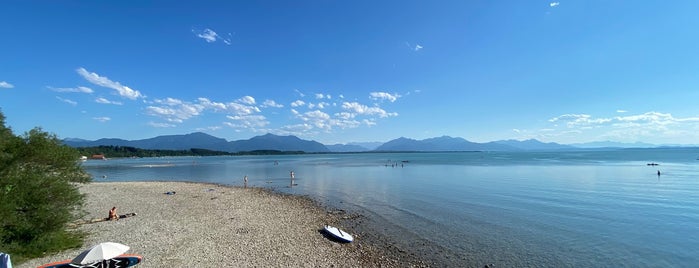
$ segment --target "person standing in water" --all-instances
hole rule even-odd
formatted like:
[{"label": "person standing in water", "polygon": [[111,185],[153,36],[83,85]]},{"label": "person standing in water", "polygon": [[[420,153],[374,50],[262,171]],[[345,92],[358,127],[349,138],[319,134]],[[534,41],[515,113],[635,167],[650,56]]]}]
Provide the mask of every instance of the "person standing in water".
[{"label": "person standing in water", "polygon": [[295,176],[294,171],[290,171],[290,187],[292,187],[294,182]]},{"label": "person standing in water", "polygon": [[248,176],[246,176],[248,175],[244,176],[244,187],[247,188],[248,180]]}]

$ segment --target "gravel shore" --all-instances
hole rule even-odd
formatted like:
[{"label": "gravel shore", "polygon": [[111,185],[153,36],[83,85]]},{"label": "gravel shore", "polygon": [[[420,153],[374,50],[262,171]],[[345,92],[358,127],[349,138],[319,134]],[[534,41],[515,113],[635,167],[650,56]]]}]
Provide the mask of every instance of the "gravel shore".
[{"label": "gravel shore", "polygon": [[[110,208],[116,205],[119,214],[134,213],[138,215],[116,221],[108,221],[81,225],[77,228],[88,233],[83,247],[28,261],[15,267],[36,267],[42,264],[72,258],[91,246],[103,242],[118,242],[132,247],[127,253],[142,255],[144,260],[136,267],[407,267],[426,266],[425,264],[395,250],[376,247],[362,239],[362,234],[355,234],[355,242],[347,244],[337,243],[326,238],[320,230],[326,224],[337,226],[351,233],[351,229],[344,229],[342,222],[348,215],[326,210],[313,201],[304,197],[280,194],[257,188],[242,188],[200,183],[168,182],[116,182],[112,183],[90,183],[81,186],[81,191],[87,195],[85,219],[106,217]],[[176,192],[170,196],[165,192]]]}]

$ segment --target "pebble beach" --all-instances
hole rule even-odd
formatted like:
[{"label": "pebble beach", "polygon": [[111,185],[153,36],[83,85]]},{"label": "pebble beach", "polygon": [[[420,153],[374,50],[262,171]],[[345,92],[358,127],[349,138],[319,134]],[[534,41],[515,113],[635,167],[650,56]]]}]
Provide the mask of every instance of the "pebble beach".
[{"label": "pebble beach", "polygon": [[307,197],[281,194],[258,188],[247,188],[201,183],[173,182],[122,182],[94,183],[80,185],[80,191],[86,195],[85,220],[107,217],[109,209],[116,206],[119,214],[136,213],[136,216],[113,221],[106,221],[79,225],[75,228],[88,234],[82,247],[27,261],[14,267],[36,267],[46,263],[71,259],[87,248],[102,242],[117,242],[130,246],[129,254],[142,255],[143,261],[135,267],[424,267],[429,266],[398,249],[379,246],[363,240],[363,233],[354,233],[355,243],[339,243],[326,237],[321,230],[325,224],[337,226],[352,234],[351,218],[362,217],[324,208]]}]

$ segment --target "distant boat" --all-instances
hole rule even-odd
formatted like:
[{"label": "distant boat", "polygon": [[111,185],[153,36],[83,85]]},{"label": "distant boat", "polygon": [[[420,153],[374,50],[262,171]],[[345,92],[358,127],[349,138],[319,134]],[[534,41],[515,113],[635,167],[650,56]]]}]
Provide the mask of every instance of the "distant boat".
[{"label": "distant boat", "polygon": [[657,166],[660,164],[656,163],[647,163],[648,166]]},{"label": "distant boat", "polygon": [[87,159],[87,156],[81,156],[80,159],[82,161],[87,161],[88,157]]}]

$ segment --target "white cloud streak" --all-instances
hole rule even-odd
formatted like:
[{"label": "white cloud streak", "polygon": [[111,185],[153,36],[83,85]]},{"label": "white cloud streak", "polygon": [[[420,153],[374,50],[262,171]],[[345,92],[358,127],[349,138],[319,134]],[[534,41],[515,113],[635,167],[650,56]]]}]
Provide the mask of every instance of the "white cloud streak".
[{"label": "white cloud streak", "polygon": [[97,73],[87,71],[87,70],[81,67],[76,70],[79,75],[80,75],[89,82],[94,84],[100,86],[113,89],[121,96],[133,100],[146,97],[137,90],[132,89],[127,86],[125,86],[118,82],[113,81],[106,77],[98,75]]},{"label": "white cloud streak", "polygon": [[65,99],[60,97],[55,97],[62,102],[69,104],[73,106],[76,106],[78,103],[75,101],[69,99]]},{"label": "white cloud streak", "polygon": [[11,84],[5,81],[0,81],[0,88],[5,88],[7,89],[14,88],[14,85]]},{"label": "white cloud streak", "polygon": [[58,88],[50,87],[51,86],[47,87],[49,89],[56,92],[67,93],[85,93],[90,94],[94,92],[91,88],[80,86],[73,88]]},{"label": "white cloud streak", "polygon": [[374,100],[379,100],[384,101],[382,100],[387,100],[391,102],[395,102],[397,99],[401,97],[399,94],[392,94],[384,92],[371,92],[370,94],[370,98]]},{"label": "white cloud streak", "polygon": [[560,2],[552,2],[548,5],[550,5],[550,7],[556,7],[560,5]]},{"label": "white cloud streak", "polygon": [[223,42],[227,45],[231,45],[232,43],[231,39],[232,40],[230,32],[227,39],[222,37],[214,31],[208,28],[207,28],[202,31],[200,31],[196,29],[192,29],[192,31],[195,35],[195,36],[200,38],[204,40],[208,43],[212,43],[215,42],[220,39]]},{"label": "white cloud streak", "polygon": [[95,120],[99,122],[102,122],[103,123],[111,120],[111,118],[109,117],[93,117],[93,120]]},{"label": "white cloud streak", "polygon": [[284,106],[284,105],[276,103],[274,100],[265,100],[262,105],[262,107],[268,107],[279,108],[283,108]]},{"label": "white cloud streak", "polygon": [[95,100],[96,103],[105,104],[122,105],[123,103],[116,101],[111,101],[105,98],[101,97],[97,98]]}]

